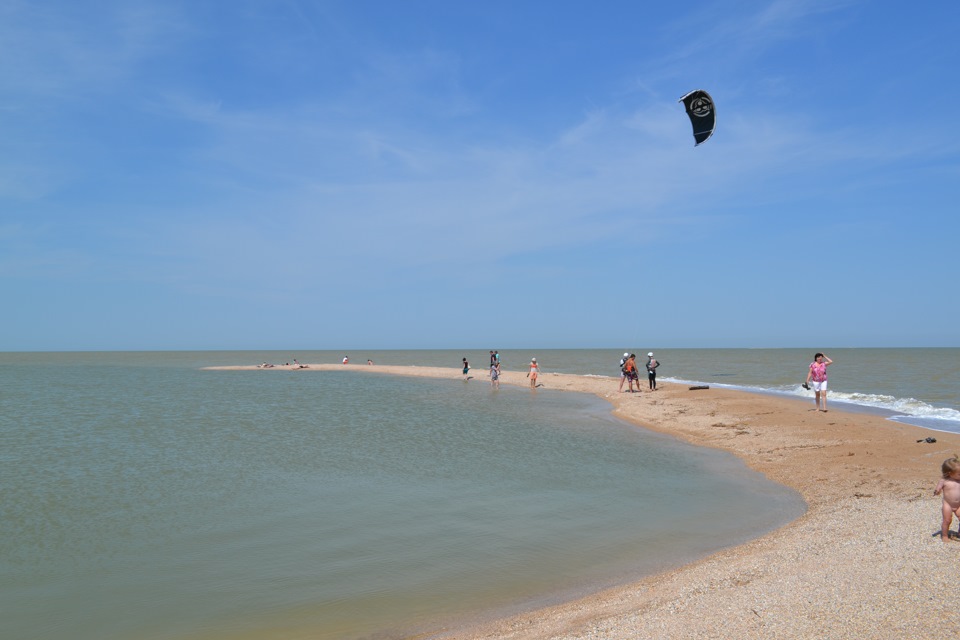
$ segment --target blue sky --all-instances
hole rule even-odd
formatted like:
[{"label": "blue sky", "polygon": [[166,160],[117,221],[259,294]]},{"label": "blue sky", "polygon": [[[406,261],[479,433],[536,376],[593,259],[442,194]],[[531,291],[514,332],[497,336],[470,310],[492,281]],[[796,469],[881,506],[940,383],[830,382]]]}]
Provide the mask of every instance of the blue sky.
[{"label": "blue sky", "polygon": [[[957,123],[960,2],[943,0],[922,3],[806,0],[664,3],[374,1],[5,1],[0,14],[0,350],[696,347],[960,346],[957,252],[960,170]],[[715,137],[696,148],[679,97],[698,87],[710,92],[718,106]]]}]

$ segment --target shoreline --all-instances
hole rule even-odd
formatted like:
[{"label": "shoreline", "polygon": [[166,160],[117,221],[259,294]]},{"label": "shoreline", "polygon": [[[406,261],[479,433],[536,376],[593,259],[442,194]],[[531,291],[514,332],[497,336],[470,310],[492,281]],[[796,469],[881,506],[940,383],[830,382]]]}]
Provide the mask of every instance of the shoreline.
[{"label": "shoreline", "polygon": [[[576,600],[484,623],[432,632],[428,636],[442,638],[722,638],[767,637],[787,638],[834,637],[896,638],[940,636],[946,626],[960,621],[960,615],[947,601],[960,544],[940,542],[940,498],[932,495],[942,461],[960,451],[960,434],[937,432],[937,443],[916,442],[930,436],[930,430],[869,414],[831,409],[826,414],[811,409],[812,402],[720,388],[693,391],[675,383],[660,383],[657,392],[617,393],[618,378],[541,373],[545,389],[591,393],[609,401],[614,415],[638,426],[677,437],[692,444],[726,450],[774,481],[796,489],[808,505],[807,513],[783,528],[739,546],[727,548],[695,562]],[[378,365],[307,364],[302,372],[345,370],[458,380],[462,373],[455,368]],[[529,387],[525,372],[502,371],[501,383]],[[210,367],[210,369],[259,369],[259,367]],[[477,376],[474,384],[490,384],[485,377]],[[269,370],[291,370],[295,367],[275,367]]]}]

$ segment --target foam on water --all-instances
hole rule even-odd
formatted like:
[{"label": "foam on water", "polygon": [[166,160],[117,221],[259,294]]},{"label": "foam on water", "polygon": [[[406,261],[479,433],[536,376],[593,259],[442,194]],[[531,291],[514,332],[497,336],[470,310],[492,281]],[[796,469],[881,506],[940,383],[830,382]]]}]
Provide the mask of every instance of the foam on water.
[{"label": "foam on water", "polygon": [[[900,398],[892,395],[877,393],[847,392],[830,389],[828,393],[829,402],[843,404],[853,408],[871,409],[891,420],[935,430],[960,433],[960,411],[952,408],[935,406],[927,402],[911,397]],[[755,393],[783,395],[814,400],[816,394],[799,384],[766,387],[758,385],[740,385],[712,382],[711,386]],[[688,385],[702,385],[706,382],[666,377],[665,381]]]}]

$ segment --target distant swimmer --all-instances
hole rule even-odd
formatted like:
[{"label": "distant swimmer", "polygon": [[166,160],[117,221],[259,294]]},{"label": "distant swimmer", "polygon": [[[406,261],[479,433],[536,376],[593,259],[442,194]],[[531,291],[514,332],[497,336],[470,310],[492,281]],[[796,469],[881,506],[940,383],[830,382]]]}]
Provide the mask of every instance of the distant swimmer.
[{"label": "distant swimmer", "polygon": [[[831,365],[833,361],[822,353],[815,353],[814,361],[810,364],[806,380],[804,384],[805,388],[809,388],[809,384],[813,381],[813,388],[815,395],[816,409],[819,411],[827,412],[827,367]],[[822,399],[822,409],[821,406],[821,397]]]},{"label": "distant swimmer", "polygon": [[527,376],[530,380],[531,388],[537,387],[537,381],[540,370],[539,366],[537,362],[536,358],[532,358]]},{"label": "distant swimmer", "polygon": [[368,365],[372,365],[375,363],[371,360],[373,359],[368,359],[367,362]]}]

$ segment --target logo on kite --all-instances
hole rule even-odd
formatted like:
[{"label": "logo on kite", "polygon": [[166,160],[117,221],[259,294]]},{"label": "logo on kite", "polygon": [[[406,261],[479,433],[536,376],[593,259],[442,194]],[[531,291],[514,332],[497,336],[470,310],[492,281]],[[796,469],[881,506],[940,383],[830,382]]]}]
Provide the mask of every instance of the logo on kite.
[{"label": "logo on kite", "polygon": [[695,90],[682,97],[679,101],[683,103],[693,128],[693,134],[696,142],[695,146],[704,142],[712,136],[716,123],[716,110],[712,99],[706,91],[700,90]]},{"label": "logo on kite", "polygon": [[710,115],[712,111],[712,103],[708,97],[704,96],[700,96],[691,103],[691,113],[697,117],[706,117]]}]

